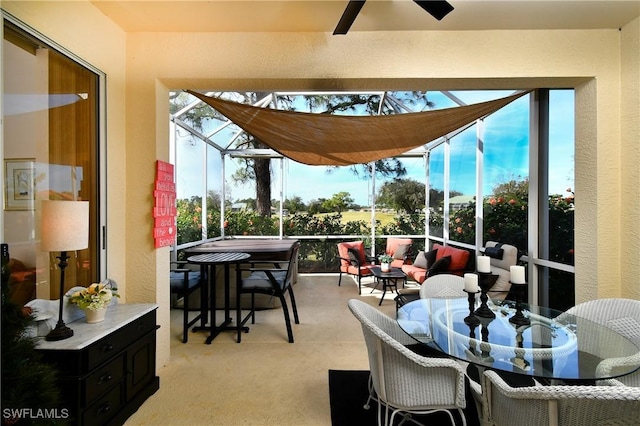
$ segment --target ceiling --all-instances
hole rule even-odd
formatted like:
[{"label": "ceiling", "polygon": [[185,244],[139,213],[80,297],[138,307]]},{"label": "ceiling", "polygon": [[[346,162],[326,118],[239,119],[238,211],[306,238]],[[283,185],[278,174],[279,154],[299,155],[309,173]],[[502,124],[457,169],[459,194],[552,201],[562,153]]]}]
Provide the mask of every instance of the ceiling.
[{"label": "ceiling", "polygon": [[[348,33],[360,31],[468,30],[553,29],[613,29],[622,27],[640,15],[640,0],[611,1],[569,0],[544,1],[508,0],[492,1],[470,0],[448,0],[456,9],[439,22],[410,0],[368,0]],[[126,32],[333,32],[349,0],[279,0],[234,1],[174,0],[92,0],[93,4]]]}]

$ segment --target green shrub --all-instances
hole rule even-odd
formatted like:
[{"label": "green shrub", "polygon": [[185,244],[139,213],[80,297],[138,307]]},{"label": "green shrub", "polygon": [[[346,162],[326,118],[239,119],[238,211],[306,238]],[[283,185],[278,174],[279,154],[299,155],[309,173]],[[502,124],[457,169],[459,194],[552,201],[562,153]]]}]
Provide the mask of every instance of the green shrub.
[{"label": "green shrub", "polygon": [[[286,237],[305,236],[315,236],[319,238],[302,240],[300,251],[300,272],[315,272],[338,271],[337,240],[322,237],[334,235],[353,235],[349,240],[364,238],[369,248],[370,222],[363,220],[344,221],[341,213],[320,214],[316,215],[302,213],[286,216],[283,220],[283,232]],[[484,218],[483,241],[492,240],[515,245],[523,255],[527,246],[527,199],[523,197],[491,197],[484,202]],[[550,251],[550,260],[573,265],[573,238],[574,220],[573,199],[556,195],[549,197]],[[223,226],[225,235],[262,236],[278,236],[280,223],[278,216],[262,217],[251,210],[226,212]],[[178,200],[178,244],[202,240],[202,221],[201,198],[194,197],[190,200]],[[450,214],[449,226],[450,238],[455,241],[471,244],[475,244],[475,202]],[[383,225],[376,220],[376,228],[379,235],[424,235],[424,213],[410,214],[399,214]],[[209,206],[207,217],[207,238],[220,236],[220,211],[213,206]],[[430,217],[430,230],[442,229],[443,215],[432,210]],[[383,253],[386,246],[386,238],[375,238],[376,253]],[[425,249],[423,240],[418,240],[414,242],[413,253]],[[565,295],[569,294],[567,289],[556,289],[559,294]]]}]

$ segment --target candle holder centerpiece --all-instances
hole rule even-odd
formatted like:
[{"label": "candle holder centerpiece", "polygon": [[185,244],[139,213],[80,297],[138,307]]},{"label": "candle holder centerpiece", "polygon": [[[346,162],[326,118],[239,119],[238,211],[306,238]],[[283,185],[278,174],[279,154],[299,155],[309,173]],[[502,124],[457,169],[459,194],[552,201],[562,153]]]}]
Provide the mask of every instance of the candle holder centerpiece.
[{"label": "candle holder centerpiece", "polygon": [[511,283],[513,288],[515,286],[514,293],[516,296],[516,303],[515,307],[517,312],[508,320],[513,324],[518,326],[529,325],[531,324],[530,319],[523,314],[522,299],[523,299],[522,294],[526,288],[526,284],[519,283],[517,284]]},{"label": "candle holder centerpiece", "polygon": [[478,283],[478,275],[471,273],[464,273],[464,292],[466,292],[468,296],[469,310],[469,315],[463,319],[465,323],[470,326],[475,326],[479,325],[480,321],[474,314],[475,300],[475,295],[479,292]]},{"label": "candle holder centerpiece", "polygon": [[511,266],[511,278],[510,280],[516,300],[516,312],[509,320],[513,325],[519,326],[530,325],[530,319],[524,316],[522,306],[522,302],[527,284],[524,275],[524,266]]},{"label": "candle holder centerpiece", "polygon": [[494,312],[489,308],[487,304],[488,298],[487,291],[494,285],[498,278],[498,275],[491,274],[490,272],[478,272],[478,281],[481,292],[480,299],[481,303],[479,308],[475,310],[475,315],[479,317],[486,318],[495,318],[496,316]]},{"label": "candle holder centerpiece", "polygon": [[472,292],[465,289],[464,291],[467,293],[469,306],[469,315],[463,319],[466,325],[477,327],[480,323],[479,317],[475,316],[474,308],[475,306],[475,298],[478,291]]}]

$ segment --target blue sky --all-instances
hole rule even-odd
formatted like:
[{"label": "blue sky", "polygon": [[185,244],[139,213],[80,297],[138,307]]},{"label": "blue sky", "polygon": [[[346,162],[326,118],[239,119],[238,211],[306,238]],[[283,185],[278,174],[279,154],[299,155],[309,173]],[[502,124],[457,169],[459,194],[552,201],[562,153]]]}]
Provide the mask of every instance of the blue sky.
[{"label": "blue sky", "polygon": [[[484,140],[484,193],[488,195],[496,184],[512,179],[521,179],[528,175],[528,146],[529,96],[524,96],[485,119]],[[286,160],[285,173],[288,177],[285,190],[285,198],[299,196],[305,202],[320,198],[330,198],[333,194],[343,191],[349,192],[357,204],[368,205],[369,182],[354,175],[349,167],[329,168],[322,166],[308,166]],[[573,187],[574,107],[573,90],[551,92],[550,146],[550,193],[566,194],[567,187]],[[473,194],[475,190],[475,167],[476,125],[451,140],[451,189],[466,194]],[[203,185],[202,176],[204,157],[200,143],[192,144],[183,139],[180,145],[184,153],[178,155],[178,198],[187,198],[199,193]],[[230,177],[239,163],[227,160],[226,167],[227,192],[233,200],[256,197],[253,184],[236,185]],[[443,146],[432,151],[430,167],[432,188],[443,189]],[[509,91],[465,91],[453,93],[467,104],[475,103],[510,95]],[[209,174],[209,188],[217,191],[221,190],[220,158],[214,149],[210,148],[209,168],[216,171]],[[403,162],[407,170],[407,178],[424,181],[425,170],[422,158],[404,158]],[[429,92],[429,99],[436,103],[436,109],[456,106],[451,100],[439,92]],[[272,161],[273,177],[272,197],[277,198],[280,188],[280,160]],[[229,137],[227,132],[216,140],[222,145],[226,145]],[[383,184],[378,180],[377,187]]]}]

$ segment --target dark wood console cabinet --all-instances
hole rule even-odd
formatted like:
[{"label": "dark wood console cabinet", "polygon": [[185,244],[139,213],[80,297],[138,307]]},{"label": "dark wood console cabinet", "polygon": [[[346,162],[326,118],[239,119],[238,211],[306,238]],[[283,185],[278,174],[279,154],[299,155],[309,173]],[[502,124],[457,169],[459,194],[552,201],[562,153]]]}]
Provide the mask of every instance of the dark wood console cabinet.
[{"label": "dark wood console cabinet", "polygon": [[78,425],[120,425],[140,407],[145,400],[159,389],[159,378],[156,374],[156,304],[120,304],[109,307],[104,321],[96,324],[87,324],[83,318],[67,325],[74,330],[74,337],[52,343],[44,340],[38,342],[37,349],[43,354],[45,362],[55,365],[59,371],[59,384],[62,392],[63,402],[60,408],[68,410],[70,423]]}]

